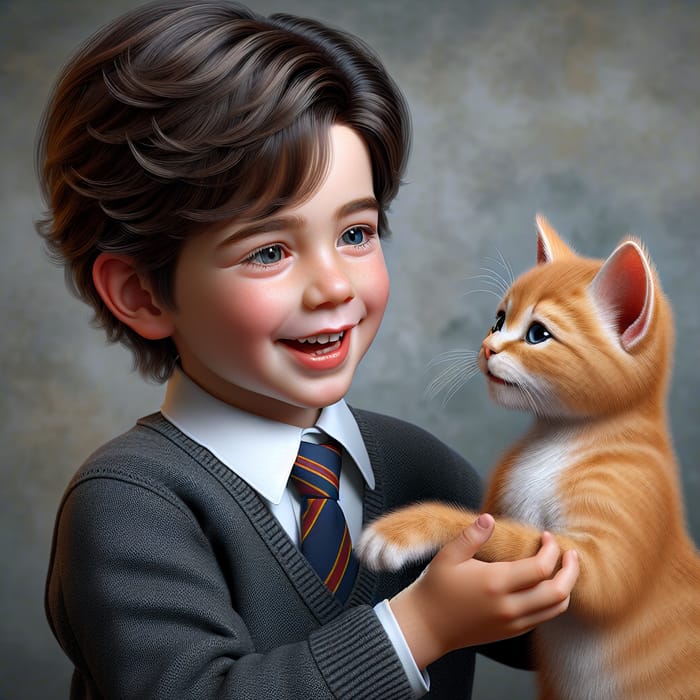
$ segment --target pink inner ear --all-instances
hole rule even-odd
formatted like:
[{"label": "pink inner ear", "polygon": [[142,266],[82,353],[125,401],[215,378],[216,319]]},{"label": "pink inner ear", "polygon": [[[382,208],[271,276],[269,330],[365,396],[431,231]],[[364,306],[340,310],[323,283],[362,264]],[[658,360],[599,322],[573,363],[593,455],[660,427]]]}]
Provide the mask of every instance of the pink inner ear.
[{"label": "pink inner ear", "polygon": [[640,248],[634,242],[628,242],[618,248],[600,270],[593,283],[594,292],[599,301],[615,316],[617,331],[624,349],[629,350],[645,336],[651,315],[652,307],[651,291],[652,285],[649,271]]},{"label": "pink inner ear", "polygon": [[550,262],[549,256],[542,237],[539,234],[537,237],[537,263],[540,264]]}]

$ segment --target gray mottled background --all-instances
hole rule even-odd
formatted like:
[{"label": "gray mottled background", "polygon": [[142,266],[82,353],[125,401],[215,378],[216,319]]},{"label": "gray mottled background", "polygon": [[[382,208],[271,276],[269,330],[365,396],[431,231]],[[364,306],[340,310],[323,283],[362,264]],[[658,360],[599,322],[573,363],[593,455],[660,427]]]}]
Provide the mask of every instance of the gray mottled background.
[{"label": "gray mottled background", "polygon": [[[316,16],[360,34],[377,49],[407,94],[415,121],[415,143],[407,182],[391,213],[394,236],[387,248],[394,289],[383,329],[360,371],[351,395],[352,402],[412,420],[430,429],[467,456],[485,474],[505,444],[525,427],[526,418],[489,405],[481,379],[476,377],[449,403],[425,397],[431,359],[448,350],[477,347],[493,316],[493,299],[471,278],[501,252],[518,272],[534,260],[533,216],[542,210],[582,253],[603,257],[622,235],[632,231],[647,242],[677,313],[678,342],[671,400],[673,431],[682,466],[689,525],[700,542],[700,436],[697,429],[699,378],[696,370],[700,332],[698,317],[700,189],[700,7],[697,2],[576,1],[540,2],[444,0],[395,2],[308,0],[259,0],[254,6],[264,12],[284,10]],[[32,223],[42,210],[34,179],[32,155],[35,128],[52,80],[73,47],[97,26],[138,3],[131,0],[0,0],[0,137],[2,145],[0,241],[2,347],[0,378],[2,468],[0,488],[0,540],[2,593],[0,697],[50,700],[67,696],[69,669],[45,623],[41,601],[54,513],[67,479],[89,451],[159,405],[163,388],[145,384],[132,370],[125,350],[106,346],[100,333],[89,327],[89,311],[65,292],[61,272],[47,262]],[[476,698],[531,698],[532,676],[485,663],[479,665]],[[641,517],[639,527],[662,527]]]}]

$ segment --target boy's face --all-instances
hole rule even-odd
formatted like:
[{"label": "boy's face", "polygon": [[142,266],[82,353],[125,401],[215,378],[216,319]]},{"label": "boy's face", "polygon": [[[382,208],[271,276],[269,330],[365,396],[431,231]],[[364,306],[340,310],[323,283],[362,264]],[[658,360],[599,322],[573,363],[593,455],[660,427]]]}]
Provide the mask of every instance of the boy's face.
[{"label": "boy's face", "polygon": [[377,205],[374,197],[370,158],[363,141],[348,127],[336,125],[330,129],[331,160],[327,176],[309,199],[261,221],[238,223],[193,237],[184,245],[175,275],[176,311],[168,311],[175,329],[173,335],[184,371],[203,388],[221,400],[258,415],[301,426],[313,425],[321,408],[343,398],[350,386],[355,370],[376,335],[388,300],[389,280],[377,231]]}]

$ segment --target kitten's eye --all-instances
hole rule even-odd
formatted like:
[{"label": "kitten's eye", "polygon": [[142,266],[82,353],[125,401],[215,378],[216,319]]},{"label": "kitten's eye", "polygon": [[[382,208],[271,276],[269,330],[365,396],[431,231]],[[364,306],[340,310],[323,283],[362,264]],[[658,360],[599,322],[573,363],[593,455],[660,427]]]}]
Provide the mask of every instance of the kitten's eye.
[{"label": "kitten's eye", "polygon": [[500,331],[503,327],[505,320],[506,316],[505,312],[501,310],[497,313],[496,317],[496,321],[494,325],[491,329],[491,332],[494,333]]},{"label": "kitten's eye", "polygon": [[540,323],[534,322],[529,328],[525,336],[525,340],[530,344],[538,344],[543,342],[552,337],[546,327]]}]

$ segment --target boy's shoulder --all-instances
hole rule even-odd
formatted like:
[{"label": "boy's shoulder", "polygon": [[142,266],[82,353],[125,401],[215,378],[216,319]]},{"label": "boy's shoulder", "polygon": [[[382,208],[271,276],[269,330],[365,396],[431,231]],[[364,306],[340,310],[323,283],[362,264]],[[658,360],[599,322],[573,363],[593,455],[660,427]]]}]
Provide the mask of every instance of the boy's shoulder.
[{"label": "boy's shoulder", "polygon": [[[456,501],[475,506],[482,500],[481,479],[472,466],[458,453],[424,428],[392,416],[349,406],[359,428],[385,505],[429,498]],[[240,491],[242,482],[207,449],[187,436],[158,412],[142,418],[129,430],[107,442],[90,455],[78,470],[67,488],[67,493],[82,483],[95,478],[115,479],[154,491],[169,499],[176,499],[202,488],[201,480],[204,472],[216,482],[225,482],[228,490]],[[195,471],[201,475],[193,482]]]},{"label": "boy's shoulder", "polygon": [[475,507],[480,503],[482,495],[482,482],[476,470],[458,453],[427,430],[402,419],[354,407],[350,407],[359,427],[376,475],[383,480],[389,502],[393,491],[400,500],[423,500],[428,498],[455,501]]},{"label": "boy's shoulder", "polygon": [[167,488],[179,479],[180,475],[189,469],[194,461],[216,461],[206,450],[186,436],[157,412],[139,419],[134,426],[104,443],[88,456],[72,478],[67,490],[87,480],[98,478],[110,478],[142,485],[151,488]]},{"label": "boy's shoulder", "polygon": [[405,458],[407,454],[420,461],[426,458],[438,456],[443,460],[447,459],[450,463],[454,460],[460,463],[465,463],[464,459],[454,450],[426,429],[405,420],[392,416],[350,406],[350,409],[357,422],[371,456],[373,452],[369,449],[377,450],[385,454],[397,453]]},{"label": "boy's shoulder", "polygon": [[138,455],[142,458],[148,459],[150,457],[158,458],[165,446],[172,441],[172,436],[168,435],[166,426],[170,425],[159,412],[138,419],[132,427],[108,440],[92,452],[87,458],[81,469],[85,470],[93,467],[97,464],[106,465],[114,455],[121,456]]}]

